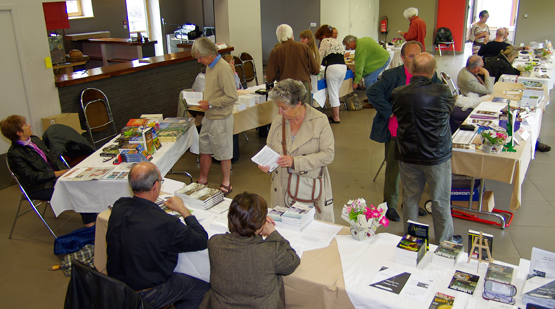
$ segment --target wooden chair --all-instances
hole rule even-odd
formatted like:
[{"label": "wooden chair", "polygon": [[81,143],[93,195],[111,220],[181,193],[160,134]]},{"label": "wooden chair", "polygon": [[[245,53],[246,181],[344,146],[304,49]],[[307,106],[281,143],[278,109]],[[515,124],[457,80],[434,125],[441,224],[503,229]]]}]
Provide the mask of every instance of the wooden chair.
[{"label": "wooden chair", "polygon": [[81,105],[83,110],[87,128],[91,141],[94,147],[97,148],[97,144],[102,143],[101,145],[118,134],[112,114],[109,102],[105,94],[100,90],[93,88],[86,88],[81,94]]},{"label": "wooden chair", "polygon": [[243,65],[244,69],[245,79],[247,83],[256,80],[256,85],[258,85],[257,73],[256,70],[254,60],[251,55],[245,52],[244,52],[240,54],[239,58],[243,61]]},{"label": "wooden chair", "polygon": [[[57,238],[56,234],[53,231],[43,217],[50,203],[49,201],[34,200],[30,198],[26,191],[21,184],[18,178],[12,171],[9,165],[8,159],[6,159],[6,164],[9,172],[16,181],[21,190],[21,194],[15,217],[12,226],[9,236],[9,239],[11,239],[15,228],[16,223],[18,218],[23,215],[32,210],[37,214],[40,219],[54,237]],[[21,205],[24,199],[25,198],[29,203],[32,208],[20,214]],[[43,203],[45,203],[45,207],[42,213],[37,208]]]}]

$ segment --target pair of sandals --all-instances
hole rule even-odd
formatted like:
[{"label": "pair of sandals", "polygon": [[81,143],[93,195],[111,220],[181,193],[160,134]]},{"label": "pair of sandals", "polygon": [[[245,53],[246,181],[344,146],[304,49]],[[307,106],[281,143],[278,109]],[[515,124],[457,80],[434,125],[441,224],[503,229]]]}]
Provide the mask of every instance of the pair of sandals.
[{"label": "pair of sandals", "polygon": [[[232,185],[230,184],[227,186],[226,186],[223,184],[221,184],[219,188],[219,189],[224,195],[224,197],[231,193],[232,191]],[[197,180],[196,183],[197,183],[208,186],[208,182],[204,183],[202,183]]]}]

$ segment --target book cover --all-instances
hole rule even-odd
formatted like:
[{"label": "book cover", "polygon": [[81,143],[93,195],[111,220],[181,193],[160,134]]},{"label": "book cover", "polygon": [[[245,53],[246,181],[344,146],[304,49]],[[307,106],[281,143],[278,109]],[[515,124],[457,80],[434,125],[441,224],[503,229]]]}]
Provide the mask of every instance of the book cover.
[{"label": "book cover", "polygon": [[429,309],[451,309],[454,303],[455,297],[445,294],[438,292],[437,292],[434,297],[431,304],[430,303]]},{"label": "book cover", "polygon": [[154,143],[153,130],[153,128],[149,128],[143,131],[143,133],[144,147],[148,153],[148,154],[153,155],[156,151],[156,147]]},{"label": "book cover", "polygon": [[476,288],[479,278],[479,276],[457,270],[454,275],[448,287],[450,289],[463,292],[472,295]]},{"label": "book cover", "polygon": [[[472,258],[478,258],[478,252],[479,248],[474,248],[474,252],[470,252],[476,238],[479,238],[480,234],[480,232],[473,230],[469,230],[468,235],[468,241],[469,255],[472,254]],[[483,239],[487,241],[491,256],[493,257],[493,250],[492,252],[493,244],[493,235],[485,233],[482,233],[483,237]],[[486,249],[482,249],[482,260],[486,261],[490,261],[489,260]]]},{"label": "book cover", "polygon": [[111,145],[103,148],[101,154],[100,152],[100,156],[105,157],[111,157],[115,156],[119,154],[119,145],[115,144],[116,145]]},{"label": "book cover", "polygon": [[486,279],[490,279],[496,281],[508,284],[511,284],[514,270],[512,267],[500,265],[498,264],[490,263],[488,267],[486,275]]},{"label": "book cover", "polygon": [[148,119],[142,119],[138,118],[140,119],[130,119],[126,125],[127,126],[141,126],[145,125],[148,121]]},{"label": "book cover", "polygon": [[427,224],[422,223],[413,221],[412,220],[408,220],[408,229],[407,234],[423,239],[425,243],[426,249],[426,253],[429,249],[429,225]]},{"label": "book cover", "polygon": [[465,245],[461,244],[457,244],[453,242],[449,241],[442,241],[435,251],[434,255],[446,258],[453,260],[456,260],[459,255],[462,251]]},{"label": "book cover", "polygon": [[153,128],[152,131],[153,142],[156,149],[157,150],[158,150],[162,147],[161,142],[158,136],[156,129]]},{"label": "book cover", "polygon": [[399,294],[402,290],[404,286],[405,286],[411,275],[410,273],[404,272],[399,274],[378,282],[370,284],[370,286],[374,287],[391,292],[397,294]]},{"label": "book cover", "polygon": [[397,248],[398,248],[409,251],[416,252],[420,251],[420,250],[424,244],[424,240],[418,237],[413,236],[409,234],[405,234],[407,235],[404,235],[400,242],[398,243]]},{"label": "book cover", "polygon": [[139,144],[140,145],[136,145],[136,149],[139,154],[141,154],[145,162],[146,161],[151,161],[152,159],[152,155],[147,152],[143,145]]}]

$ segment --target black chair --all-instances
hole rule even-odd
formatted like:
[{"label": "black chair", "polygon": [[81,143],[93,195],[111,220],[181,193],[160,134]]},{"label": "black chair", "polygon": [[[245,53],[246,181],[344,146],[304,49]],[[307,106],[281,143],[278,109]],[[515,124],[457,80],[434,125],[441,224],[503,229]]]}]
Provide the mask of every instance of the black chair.
[{"label": "black chair", "polygon": [[89,267],[82,262],[74,259],[72,262],[72,267],[71,278],[68,287],[65,300],[64,309],[71,309],[122,308],[129,309],[152,309],[152,306],[142,299],[137,293],[124,283],[101,273],[94,269]]},{"label": "black chair", "polygon": [[[37,214],[40,219],[54,237],[57,238],[56,234],[53,231],[45,220],[44,217],[46,210],[51,203],[48,201],[35,200],[31,198],[23,187],[18,178],[12,171],[9,165],[8,159],[6,159],[6,164],[9,172],[16,181],[21,190],[21,194],[16,213],[9,236],[9,239],[11,239],[15,228],[16,223],[18,218],[23,215],[32,210]],[[28,202],[32,208],[22,213],[20,213],[22,203],[25,198]],[[42,213],[37,208],[43,203],[45,203],[45,207]]]},{"label": "black chair", "polygon": [[453,55],[455,55],[455,42],[454,40],[450,29],[445,27],[440,27],[442,28],[438,28],[435,40],[434,39],[434,44],[439,51],[440,56],[442,56],[441,50],[444,46],[447,50],[451,45],[453,50]]}]

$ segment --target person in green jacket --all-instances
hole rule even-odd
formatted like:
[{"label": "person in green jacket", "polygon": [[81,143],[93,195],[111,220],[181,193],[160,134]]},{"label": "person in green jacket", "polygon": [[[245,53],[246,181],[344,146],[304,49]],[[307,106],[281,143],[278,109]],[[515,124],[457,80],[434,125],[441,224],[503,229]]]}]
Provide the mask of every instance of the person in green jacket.
[{"label": "person in green jacket", "polygon": [[352,35],[348,35],[343,39],[343,43],[348,50],[355,50],[355,77],[353,83],[353,89],[356,89],[361,80],[364,79],[364,84],[367,90],[367,92],[372,84],[376,82],[379,75],[388,67],[391,60],[389,52],[382,47],[373,39],[369,37],[358,38]]}]

